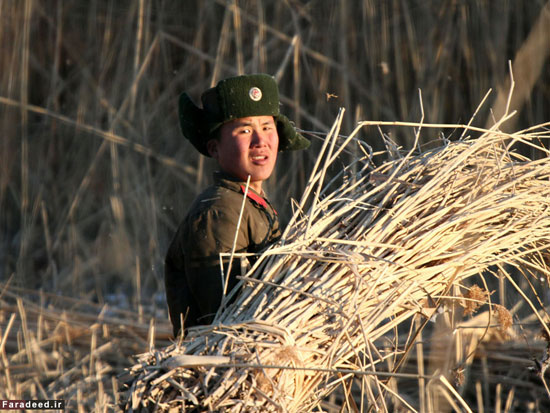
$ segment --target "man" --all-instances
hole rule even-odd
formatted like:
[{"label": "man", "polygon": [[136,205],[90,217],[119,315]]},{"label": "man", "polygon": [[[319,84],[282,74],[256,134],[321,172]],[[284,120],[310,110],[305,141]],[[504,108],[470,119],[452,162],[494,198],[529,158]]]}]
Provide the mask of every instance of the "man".
[{"label": "man", "polygon": [[[297,132],[292,123],[280,113],[278,88],[274,79],[266,73],[233,77],[223,80],[201,95],[202,108],[197,107],[185,92],[179,98],[179,114],[182,133],[200,153],[217,161],[220,170],[214,176],[215,183],[198,196],[178,230],[168,250],[165,265],[165,283],[168,307],[175,337],[180,332],[182,319],[185,328],[211,323],[223,297],[224,287],[220,265],[220,253],[231,253],[234,247],[236,253],[258,253],[280,238],[280,231],[277,213],[266,198],[261,185],[271,175],[276,163],[278,151],[302,149],[309,147],[309,141]],[[237,283],[236,275],[240,272],[240,265],[232,265],[225,292],[229,292]],[[245,192],[247,194],[237,236],[237,229]],[[228,259],[224,258],[223,263],[225,275],[229,269]]]}]

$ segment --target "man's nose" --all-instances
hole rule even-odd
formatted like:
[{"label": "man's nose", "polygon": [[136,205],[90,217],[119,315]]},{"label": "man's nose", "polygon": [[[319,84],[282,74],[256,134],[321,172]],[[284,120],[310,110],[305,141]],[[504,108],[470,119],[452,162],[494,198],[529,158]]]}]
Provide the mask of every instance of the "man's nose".
[{"label": "man's nose", "polygon": [[252,133],[252,145],[256,146],[260,146],[264,144],[266,139],[265,134],[264,132],[260,130],[254,129]]}]

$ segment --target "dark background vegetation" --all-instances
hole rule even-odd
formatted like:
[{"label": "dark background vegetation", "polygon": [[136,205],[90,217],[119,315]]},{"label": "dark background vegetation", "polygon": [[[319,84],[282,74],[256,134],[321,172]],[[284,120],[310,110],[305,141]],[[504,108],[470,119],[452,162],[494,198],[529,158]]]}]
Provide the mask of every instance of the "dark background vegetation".
[{"label": "dark background vegetation", "polygon": [[[545,8],[546,0],[521,1],[451,0],[388,0],[233,0],[3,0],[0,9],[0,281],[28,289],[37,289],[128,308],[146,304],[152,313],[164,314],[163,260],[167,245],[193,197],[211,180],[212,162],[200,157],[180,134],[176,110],[177,96],[185,90],[198,102],[201,92],[226,76],[264,71],[278,78],[285,113],[302,129],[321,135],[329,129],[340,107],[346,108],[343,132],[349,134],[358,120],[420,121],[421,116],[420,89],[425,123],[468,123],[489,89],[493,90],[472,123],[485,127],[499,94],[508,93],[509,64],[527,42]],[[550,48],[548,25],[538,28],[540,44],[531,57],[543,61],[542,67],[526,67],[537,76],[532,84],[517,78],[516,89],[527,91],[515,106],[519,113],[509,127],[520,129],[550,120],[550,73],[545,44]],[[286,220],[291,212],[290,199],[299,197],[321,141],[312,134],[313,148],[303,153],[282,154],[276,171],[266,188]],[[360,135],[375,149],[383,148],[378,130],[363,130]],[[411,144],[411,136],[391,129],[392,139],[405,147]],[[432,132],[455,137],[452,129]]]}]

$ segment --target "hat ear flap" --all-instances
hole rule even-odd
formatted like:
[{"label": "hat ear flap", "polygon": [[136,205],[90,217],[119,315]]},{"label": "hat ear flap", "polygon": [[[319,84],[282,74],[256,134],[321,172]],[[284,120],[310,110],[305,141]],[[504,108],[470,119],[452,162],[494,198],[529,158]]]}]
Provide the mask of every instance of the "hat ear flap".
[{"label": "hat ear flap", "polygon": [[279,151],[297,150],[306,149],[310,146],[310,141],[296,131],[294,124],[284,115],[279,115],[275,117],[277,126],[277,130],[279,137]]},{"label": "hat ear flap", "polygon": [[199,152],[206,156],[210,156],[207,149],[206,144],[209,134],[205,115],[204,111],[194,104],[190,97],[186,93],[182,93],[179,98],[179,118],[181,131],[185,138],[187,138]]}]

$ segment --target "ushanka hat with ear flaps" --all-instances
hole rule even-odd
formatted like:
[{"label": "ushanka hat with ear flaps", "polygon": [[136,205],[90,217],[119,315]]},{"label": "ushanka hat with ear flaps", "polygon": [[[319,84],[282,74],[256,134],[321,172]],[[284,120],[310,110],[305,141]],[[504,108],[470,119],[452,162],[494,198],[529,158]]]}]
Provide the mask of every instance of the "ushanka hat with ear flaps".
[{"label": "ushanka hat with ear flaps", "polygon": [[202,109],[195,105],[191,99],[186,93],[182,93],[179,99],[179,116],[182,133],[194,146],[201,153],[206,156],[210,156],[207,149],[207,141],[214,137],[214,133],[226,122],[236,119],[253,116],[273,116],[275,121],[279,138],[279,151],[296,150],[308,148],[311,142],[297,132],[292,122],[286,117],[280,113],[278,87],[274,78],[266,74],[254,74],[233,77],[222,80],[214,87],[204,92],[201,97],[202,103]]}]

